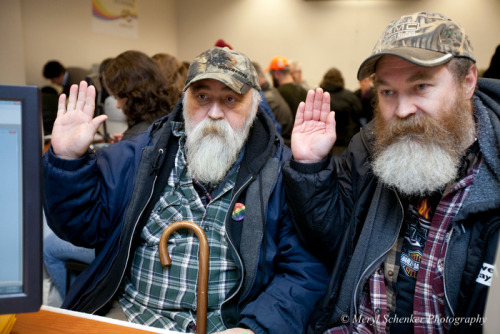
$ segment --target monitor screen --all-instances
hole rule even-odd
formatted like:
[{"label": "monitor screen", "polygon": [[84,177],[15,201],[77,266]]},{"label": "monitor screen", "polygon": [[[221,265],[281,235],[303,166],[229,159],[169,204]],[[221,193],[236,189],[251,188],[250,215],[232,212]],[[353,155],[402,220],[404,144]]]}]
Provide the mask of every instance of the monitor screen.
[{"label": "monitor screen", "polygon": [[42,147],[40,97],[38,88],[33,86],[10,86],[0,85],[0,213],[0,314],[11,314],[37,311],[40,307],[42,302],[42,227],[43,223],[41,205],[41,163]]}]

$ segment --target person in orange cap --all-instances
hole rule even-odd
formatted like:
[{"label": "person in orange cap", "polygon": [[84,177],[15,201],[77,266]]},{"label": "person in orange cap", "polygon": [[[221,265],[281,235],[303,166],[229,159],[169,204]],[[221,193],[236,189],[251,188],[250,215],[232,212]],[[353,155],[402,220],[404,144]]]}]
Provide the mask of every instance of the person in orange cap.
[{"label": "person in orange cap", "polygon": [[289,106],[292,112],[294,119],[300,102],[305,101],[307,94],[307,90],[295,83],[294,79],[290,70],[290,65],[287,59],[278,55],[272,59],[269,66],[267,67],[265,71],[269,71],[273,80],[273,84],[278,90]]}]

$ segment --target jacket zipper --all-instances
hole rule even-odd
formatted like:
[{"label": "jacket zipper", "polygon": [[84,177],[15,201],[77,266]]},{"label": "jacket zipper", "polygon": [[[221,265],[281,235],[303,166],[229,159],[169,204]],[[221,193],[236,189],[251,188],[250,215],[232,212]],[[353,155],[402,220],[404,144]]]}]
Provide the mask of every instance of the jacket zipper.
[{"label": "jacket zipper", "polygon": [[[143,214],[145,209],[149,203],[152,197],[158,176],[156,175],[155,175],[149,196],[147,201],[141,211],[134,225],[133,232],[132,230],[132,235],[133,235],[139,222],[139,221]],[[107,299],[105,303],[102,304],[93,311],[92,314],[93,314],[103,307],[105,305],[111,300],[118,290],[120,286],[124,276],[126,270],[126,266],[122,271],[119,282],[120,282],[115,289],[111,295],[111,297]],[[129,261],[132,238],[131,238],[129,242],[126,263]],[[97,283],[98,285],[102,280],[102,279]]]},{"label": "jacket zipper", "polygon": [[[243,263],[240,255],[233,243],[228,233],[226,228],[225,230],[225,234],[232,248],[237,256],[238,264],[239,262],[242,272],[242,276],[239,283],[238,287],[233,294],[224,300],[221,304],[221,310],[225,303],[233,298],[240,290],[244,280],[245,275]],[[254,178],[254,176],[251,176],[238,190],[233,198],[229,207],[233,206],[239,195]],[[228,220],[229,210],[226,214],[225,222]],[[224,326],[227,328],[227,326],[223,318],[221,317]]]},{"label": "jacket zipper", "polygon": [[445,251],[443,267],[443,281],[444,293],[447,305],[450,310],[452,316],[454,316],[455,313],[451,306],[451,304],[449,300],[446,287],[445,270],[445,266],[447,255],[451,240],[453,232],[454,229],[452,228],[448,237],[448,241],[447,239],[448,244]]},{"label": "jacket zipper", "polygon": [[[354,306],[354,314],[358,314],[356,302],[360,284],[366,274],[367,271],[371,269],[371,267],[390,251],[394,244],[397,240],[398,239],[400,230],[404,220],[404,209],[398,194],[393,188],[397,199],[402,212],[402,217],[403,217],[400,223],[400,227],[397,234],[395,239],[391,244],[390,248],[386,249],[380,256],[373,261],[367,267],[363,272],[356,285],[355,291],[354,293],[352,302]],[[350,318],[351,320],[353,319],[352,314]]]}]

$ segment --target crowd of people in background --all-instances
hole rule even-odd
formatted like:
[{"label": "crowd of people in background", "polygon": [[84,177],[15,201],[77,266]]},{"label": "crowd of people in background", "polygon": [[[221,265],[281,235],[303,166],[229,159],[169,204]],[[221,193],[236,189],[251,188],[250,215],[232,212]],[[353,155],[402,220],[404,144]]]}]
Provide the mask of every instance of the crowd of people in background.
[{"label": "crowd of people in background", "polygon": [[[258,62],[252,62],[258,72],[264,100],[263,108],[274,121],[286,145],[291,146],[291,134],[298,104],[305,101],[307,90],[320,87],[332,94],[331,107],[336,113],[336,119],[338,126],[338,142],[330,154],[337,156],[343,152],[353,135],[373,118],[375,99],[372,78],[369,77],[359,81],[359,88],[353,91],[346,88],[341,70],[335,67],[328,68],[317,86],[310,85],[303,79],[302,63],[280,56],[272,58],[264,71]],[[42,97],[43,125],[45,135],[50,135],[57,110],[57,100],[60,93],[69,94],[69,87],[83,80],[95,85],[99,94],[98,99],[102,110],[96,109],[96,114],[102,113],[110,116],[101,131],[103,136],[115,141],[120,139],[129,127],[139,122],[131,117],[126,117],[114,94],[110,94],[103,81],[103,69],[114,58],[107,58],[99,65],[99,73],[95,74],[89,69],[78,67],[66,67],[58,60],[50,60],[44,66],[42,75],[52,83],[41,88]],[[168,53],[162,52],[150,56],[156,63],[165,81],[164,83],[171,108],[173,108],[181,96],[189,65],[189,61],[182,61]],[[479,74],[486,78],[500,78],[500,44],[492,57],[489,67]],[[232,48],[224,39],[216,40],[215,46]],[[155,118],[155,116],[145,113],[144,117]],[[146,121],[140,130],[146,130]],[[92,80],[97,75],[99,83]],[[106,131],[107,124],[111,131]],[[103,111],[106,105],[107,112]]]}]

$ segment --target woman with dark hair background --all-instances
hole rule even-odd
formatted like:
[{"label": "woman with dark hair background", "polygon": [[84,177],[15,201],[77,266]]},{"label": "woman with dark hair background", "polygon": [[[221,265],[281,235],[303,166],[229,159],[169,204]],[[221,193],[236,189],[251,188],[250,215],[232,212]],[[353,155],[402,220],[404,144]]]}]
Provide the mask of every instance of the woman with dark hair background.
[{"label": "woman with dark hair background", "polygon": [[116,140],[126,139],[136,135],[144,131],[156,120],[168,114],[173,107],[170,97],[168,93],[167,84],[156,63],[148,56],[142,52],[130,50],[122,53],[108,63],[104,70],[104,84],[106,88],[117,100],[117,108],[122,109],[127,118],[128,128],[124,133],[122,137],[118,136]]}]

